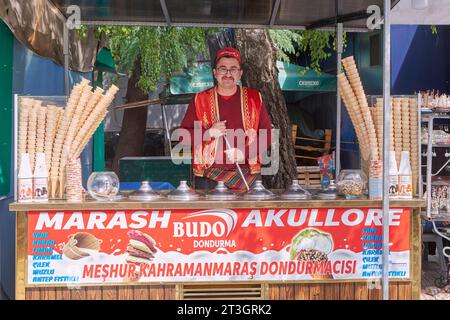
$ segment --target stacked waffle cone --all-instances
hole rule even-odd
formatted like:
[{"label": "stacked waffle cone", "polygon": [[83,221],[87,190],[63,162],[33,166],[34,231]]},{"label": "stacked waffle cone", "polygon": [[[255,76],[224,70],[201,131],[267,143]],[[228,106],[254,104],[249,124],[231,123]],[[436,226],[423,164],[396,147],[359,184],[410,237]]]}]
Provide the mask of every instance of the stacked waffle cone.
[{"label": "stacked waffle cone", "polygon": [[37,125],[36,146],[36,152],[39,153],[43,153],[44,151],[45,138],[46,128],[46,118],[47,108],[40,106],[37,109]]},{"label": "stacked waffle cone", "polygon": [[360,145],[361,151],[364,157],[367,157],[369,154],[366,131],[362,116],[359,111],[358,102],[345,75],[342,73],[338,75],[338,81],[340,88],[340,93],[345,105],[351,120],[354,125],[355,131]]},{"label": "stacked waffle cone", "polygon": [[28,126],[30,111],[34,104],[34,100],[27,98],[23,98],[20,105],[19,110],[18,136],[17,151],[18,159],[20,159],[22,154],[27,152],[28,128]]},{"label": "stacked waffle cone", "polygon": [[[368,164],[367,160],[371,159],[376,160],[380,160],[383,153],[383,130],[384,102],[382,98],[377,98],[373,107],[369,108],[367,100],[353,57],[349,57],[342,60],[345,72],[337,75],[341,95],[355,129],[360,146],[362,158],[361,167],[363,171],[367,171]],[[417,100],[414,98],[393,98],[391,101],[390,144],[390,149],[395,151],[397,163],[399,167],[401,155],[401,151],[409,151],[413,175],[413,180],[414,192],[416,192],[418,177],[418,128],[418,111]]]},{"label": "stacked waffle cone", "polygon": [[401,102],[400,98],[394,98],[392,99],[393,103],[393,107],[392,111],[393,117],[392,121],[394,126],[394,132],[393,130],[394,138],[394,147],[396,158],[397,164],[399,164],[400,163],[401,153],[403,147],[402,124],[402,111]]},{"label": "stacked waffle cone", "polygon": [[363,162],[363,164],[370,159],[379,160],[380,155],[379,152],[378,139],[373,118],[374,113],[370,110],[358,71],[353,57],[349,57],[342,60],[343,65],[345,70],[345,74],[342,73],[338,75],[338,80],[340,88],[340,93],[349,114],[357,135],[360,146]]},{"label": "stacked waffle cone", "polygon": [[86,121],[81,127],[75,139],[73,149],[72,147],[71,157],[74,158],[79,157],[81,153],[93,135],[95,131],[107,115],[107,111],[109,106],[112,102],[119,89],[113,85],[109,89],[105,94],[99,101],[97,105],[93,110]]},{"label": "stacked waffle cone", "polygon": [[[60,187],[59,192],[60,197],[64,196],[63,195],[63,189],[65,178],[65,172],[64,172],[67,160],[70,158],[70,151],[72,143],[75,137],[75,132],[78,128],[78,124],[82,114],[83,110],[86,106],[88,101],[92,95],[92,87],[87,85],[80,84],[80,93],[79,97],[74,97],[73,101],[72,108],[69,112],[71,119],[66,132],[62,148],[61,157],[58,170],[59,186]],[[75,94],[78,95],[78,92]]]},{"label": "stacked waffle cone", "polygon": [[[66,168],[68,160],[76,161],[95,131],[106,116],[108,108],[119,89],[114,85],[103,95],[103,89],[97,89],[93,92],[88,80],[83,80],[74,87],[65,108],[60,108],[53,105],[42,106],[42,102],[34,99],[24,98],[20,99],[19,114],[18,143],[18,157],[23,153],[29,153],[32,167],[34,169],[36,152],[41,152],[45,153],[47,167],[49,174],[49,193],[52,198],[63,198],[66,185]],[[73,199],[76,192],[80,197],[82,188],[76,187],[72,183],[70,191]]]},{"label": "stacked waffle cone", "polygon": [[402,120],[401,118],[402,140],[402,150],[409,151],[410,151],[411,147],[411,141],[410,128],[411,124],[410,122],[409,103],[409,99],[407,98],[402,98],[400,99],[401,109],[401,114]]},{"label": "stacked waffle cone", "polygon": [[[391,119],[390,150],[395,151],[396,157],[397,167],[400,166],[401,151],[408,151],[410,155],[410,159],[412,171],[413,183],[413,193],[417,192],[419,170],[418,163],[419,159],[418,148],[418,130],[419,126],[418,121],[418,107],[416,98],[394,97],[391,100]],[[379,145],[380,154],[382,153],[383,143],[382,139],[383,127],[383,98],[377,98],[374,107],[371,109],[374,109],[373,114]]]},{"label": "stacked waffle cone", "polygon": [[357,98],[360,112],[362,114],[365,126],[367,140],[369,143],[369,154],[364,157],[363,154],[363,160],[368,160],[371,158],[375,160],[379,160],[378,147],[378,143],[374,123],[370,111],[366,96],[363,87],[362,83],[360,79],[354,58],[351,56],[342,60],[347,77],[354,92]]},{"label": "stacked waffle cone", "polygon": [[49,105],[47,108],[46,126],[45,139],[44,150],[46,161],[46,166],[48,171],[50,171],[51,158],[52,154],[52,149],[55,137],[59,114],[57,107],[54,105]]},{"label": "stacked waffle cone", "polygon": [[33,170],[35,163],[36,144],[37,130],[37,112],[41,105],[41,102],[35,100],[33,104],[33,106],[30,110],[29,117],[27,139],[27,152],[28,152],[30,156],[30,161],[31,167]]},{"label": "stacked waffle cone", "polygon": [[371,108],[377,137],[378,145],[378,152],[381,159],[383,152],[383,144],[384,146],[383,139],[383,113],[384,115],[383,108],[383,100],[381,99],[377,99],[374,107]]},{"label": "stacked waffle cone", "polygon": [[418,113],[418,104],[416,98],[411,98],[408,100],[409,104],[410,126],[410,155],[412,171],[413,183],[413,191],[415,195],[417,192],[418,181],[419,173],[419,161],[418,156],[419,158],[418,141],[419,137],[418,130],[419,132]]}]

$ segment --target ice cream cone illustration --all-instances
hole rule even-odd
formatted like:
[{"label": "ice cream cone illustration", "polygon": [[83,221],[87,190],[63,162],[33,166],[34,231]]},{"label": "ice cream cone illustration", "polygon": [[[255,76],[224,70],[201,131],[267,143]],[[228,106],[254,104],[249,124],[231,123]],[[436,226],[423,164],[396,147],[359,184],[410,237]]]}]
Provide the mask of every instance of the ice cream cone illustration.
[{"label": "ice cream cone illustration", "polygon": [[65,245],[63,249],[63,254],[67,257],[73,260],[77,260],[91,255],[87,250],[92,250],[99,251],[102,240],[97,238],[90,233],[82,232],[77,233],[69,236],[69,240]]},{"label": "ice cream cone illustration", "polygon": [[331,235],[327,233],[321,232],[313,228],[309,228],[303,230],[293,237],[291,244],[290,255],[291,260],[294,260],[314,263],[315,266],[320,265],[322,268],[313,267],[313,270],[318,270],[311,274],[312,279],[319,280],[333,279],[333,275],[326,272],[325,267],[328,261],[328,254],[333,251],[333,243]]}]

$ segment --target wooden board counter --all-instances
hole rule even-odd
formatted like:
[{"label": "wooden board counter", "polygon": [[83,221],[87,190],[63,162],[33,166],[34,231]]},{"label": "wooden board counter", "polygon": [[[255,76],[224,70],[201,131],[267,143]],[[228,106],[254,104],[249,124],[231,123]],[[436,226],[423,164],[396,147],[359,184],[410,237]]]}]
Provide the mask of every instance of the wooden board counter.
[{"label": "wooden board counter", "polygon": [[[16,299],[206,299],[210,298],[255,299],[382,299],[381,282],[373,277],[378,277],[381,229],[380,224],[381,201],[337,199],[332,201],[314,200],[291,201],[281,200],[259,201],[208,201],[204,200],[185,202],[165,200],[144,203],[127,201],[69,203],[59,200],[42,203],[12,203],[9,209],[17,213],[16,228]],[[390,299],[419,299],[421,275],[421,232],[420,209],[426,204],[421,200],[391,200],[391,228]],[[155,241],[144,254],[136,249],[136,231],[150,235]],[[317,258],[317,251],[326,253]],[[304,256],[313,252],[314,258]]]}]

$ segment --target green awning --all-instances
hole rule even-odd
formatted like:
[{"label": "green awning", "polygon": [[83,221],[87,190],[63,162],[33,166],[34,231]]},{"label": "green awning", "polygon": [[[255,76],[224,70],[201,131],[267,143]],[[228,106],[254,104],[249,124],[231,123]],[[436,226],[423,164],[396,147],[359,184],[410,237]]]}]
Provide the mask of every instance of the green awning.
[{"label": "green awning", "polygon": [[320,73],[320,74],[313,70],[307,69],[304,67],[288,63],[277,61],[277,67],[279,71],[279,81],[282,91],[305,91],[313,93],[316,92],[331,92],[336,91],[336,76],[325,73]]},{"label": "green awning", "polygon": [[[283,91],[303,91],[309,94],[323,92],[331,92],[336,91],[336,76],[324,73],[319,74],[312,70],[308,70],[303,67],[279,61],[277,61],[277,66],[279,70],[279,83]],[[209,63],[199,63],[190,72],[175,76],[170,80],[170,92],[174,95],[180,94],[197,93],[212,87],[214,84],[213,76],[211,67]]]},{"label": "green awning", "polygon": [[95,64],[95,69],[100,71],[117,74],[115,62],[114,62],[111,51],[104,47],[99,51]]},{"label": "green awning", "polygon": [[182,94],[197,93],[205,90],[214,86],[214,81],[211,67],[209,63],[199,63],[189,72],[173,77],[170,82],[170,93],[174,95]]}]

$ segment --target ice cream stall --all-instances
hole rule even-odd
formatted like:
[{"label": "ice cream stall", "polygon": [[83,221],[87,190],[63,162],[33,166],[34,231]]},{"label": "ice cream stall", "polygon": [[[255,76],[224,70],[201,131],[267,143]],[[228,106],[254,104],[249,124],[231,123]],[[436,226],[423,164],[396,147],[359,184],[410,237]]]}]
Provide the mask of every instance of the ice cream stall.
[{"label": "ice cream stall", "polygon": [[[10,205],[10,210],[16,212],[16,299],[50,299],[387,299],[419,299],[421,274],[421,239],[420,210],[425,204],[418,196],[420,133],[417,128],[420,121],[415,97],[391,97],[388,87],[382,97],[367,98],[353,57],[342,59],[338,54],[339,71],[342,62],[345,70],[338,75],[339,93],[350,116],[360,143],[362,159],[361,170],[341,170],[339,138],[336,153],[336,174],[323,189],[307,190],[295,178],[287,189],[270,191],[258,180],[250,190],[239,192],[230,190],[220,182],[212,191],[196,190],[181,180],[174,191],[154,191],[149,181],[143,181],[138,190],[119,193],[120,182],[114,173],[96,172],[89,177],[86,193],[82,191],[79,155],[104,117],[117,91],[116,87],[94,90],[87,81],[77,84],[64,102],[56,102],[34,97],[17,97],[15,106],[16,202]],[[364,12],[369,4],[391,7],[391,1],[363,1],[359,4],[340,4],[337,17],[325,17],[326,9],[315,17],[312,10],[316,5],[306,1],[281,1],[267,10],[271,21],[261,22],[261,27],[297,28],[302,25],[319,28],[339,21],[338,34],[345,30],[366,29],[366,14],[347,16],[352,12]],[[177,25],[176,15],[186,15],[174,9],[177,1],[161,1],[167,4],[160,25]],[[297,7],[310,12],[311,16],[304,21],[292,14]],[[47,179],[47,186],[36,193],[35,178]],[[102,24],[92,13],[82,23],[93,25]],[[205,17],[192,16],[187,18],[192,26]],[[53,1],[59,11],[64,12],[64,1]],[[42,174],[33,174],[38,162],[43,164]],[[217,17],[211,15],[206,17],[211,24],[217,23]],[[231,19],[226,26],[240,26]],[[121,17],[110,16],[110,24]],[[342,108],[338,99],[338,115]],[[324,177],[331,172],[324,168]],[[341,121],[338,116],[338,136]]]}]

